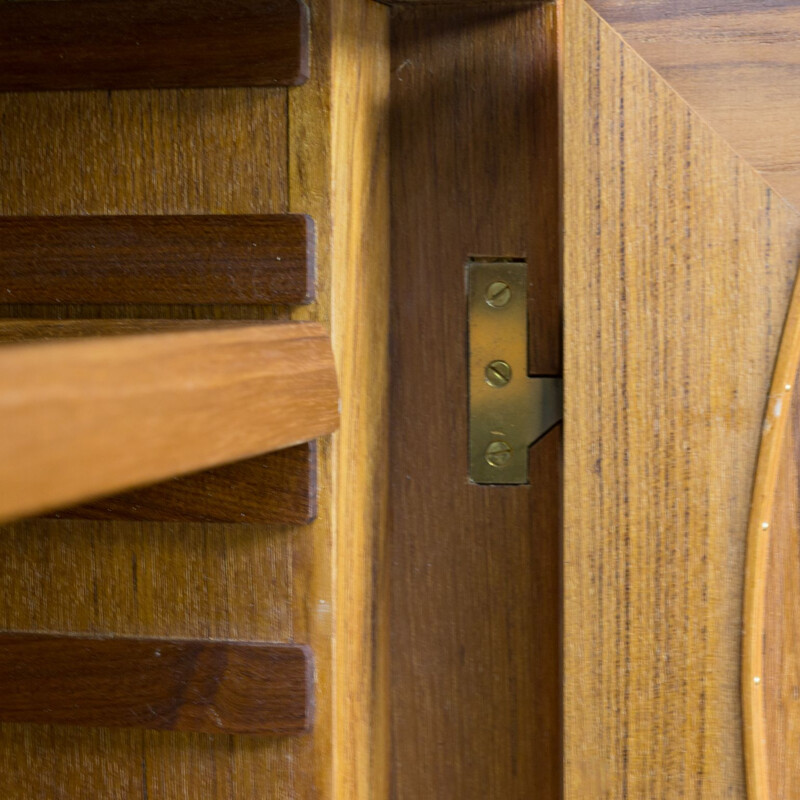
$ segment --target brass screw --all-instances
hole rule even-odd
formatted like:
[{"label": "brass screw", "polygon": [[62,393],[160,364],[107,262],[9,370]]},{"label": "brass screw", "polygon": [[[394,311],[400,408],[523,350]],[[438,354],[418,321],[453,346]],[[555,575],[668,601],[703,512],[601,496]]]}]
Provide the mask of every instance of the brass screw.
[{"label": "brass screw", "polygon": [[488,286],[485,293],[485,299],[488,305],[494,308],[503,308],[511,301],[511,288],[505,281],[495,281]]},{"label": "brass screw", "polygon": [[496,468],[504,468],[509,462],[513,452],[511,446],[507,443],[503,441],[496,441],[489,444],[485,452],[485,457],[488,464]]},{"label": "brass screw", "polygon": [[501,388],[505,386],[510,382],[512,375],[512,370],[510,366],[507,362],[500,360],[495,360],[488,364],[485,370],[485,379],[488,384],[495,388]]}]

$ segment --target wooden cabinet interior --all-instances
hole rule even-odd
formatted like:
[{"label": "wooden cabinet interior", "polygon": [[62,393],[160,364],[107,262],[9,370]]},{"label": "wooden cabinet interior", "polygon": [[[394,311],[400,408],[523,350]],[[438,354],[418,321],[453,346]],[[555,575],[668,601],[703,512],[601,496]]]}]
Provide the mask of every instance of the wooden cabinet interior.
[{"label": "wooden cabinet interior", "polygon": [[561,431],[556,429],[531,449],[531,485],[516,487],[479,486],[468,483],[465,266],[470,256],[524,257],[530,264],[530,373],[557,376],[561,369],[558,60],[559,14],[555,3],[538,3],[525,7],[491,3],[470,6],[397,4],[392,15],[392,266],[393,328],[390,529],[392,674],[393,796],[402,800],[424,797],[493,798],[561,797],[560,652],[560,485]]},{"label": "wooden cabinet interior", "polygon": [[[25,93],[0,92],[0,213],[7,216],[310,215],[317,223],[317,292],[314,302],[301,308],[278,305],[269,297],[122,298],[87,296],[56,304],[52,297],[11,299],[0,308],[3,318],[42,320],[89,319],[135,327],[137,320],[315,321],[333,331],[332,345],[341,373],[341,431],[334,442],[325,436],[318,446],[319,515],[308,529],[262,521],[243,526],[181,520],[157,522],[120,513],[119,519],[27,519],[2,528],[0,566],[5,589],[0,598],[0,627],[7,631],[57,632],[61,635],[195,639],[226,643],[305,642],[314,649],[315,723],[308,736],[254,740],[239,736],[202,736],[182,730],[136,732],[88,727],[0,725],[0,794],[9,798],[64,796],[207,796],[210,791],[253,800],[264,796],[365,797],[385,786],[385,602],[374,572],[383,555],[387,461],[388,157],[385,116],[388,93],[388,8],[374,4],[339,4],[312,0],[307,30],[301,2],[225,3],[223,10],[242,14],[236,26],[214,17],[216,4],[131,4],[131,15],[141,21],[156,8],[161,45],[178,31],[180,59],[200,41],[202,64],[189,75],[168,54],[149,72],[158,36],[146,40],[139,55],[122,46],[87,54],[94,59],[109,58],[99,79],[94,67],[55,70],[51,59],[14,78]],[[68,34],[80,45],[102,30],[107,9],[118,12],[126,3],[99,4],[85,26],[75,24],[92,4],[0,4],[6,22],[15,14],[70,15]],[[313,52],[303,89],[235,88],[148,90],[153,86],[250,86],[302,82],[307,52]],[[194,40],[184,18],[170,31],[173,9],[190,9],[203,37]],[[143,92],[41,91],[62,88],[118,88],[137,85]],[[292,24],[262,29],[278,13]],[[5,48],[0,65],[16,57]]]}]

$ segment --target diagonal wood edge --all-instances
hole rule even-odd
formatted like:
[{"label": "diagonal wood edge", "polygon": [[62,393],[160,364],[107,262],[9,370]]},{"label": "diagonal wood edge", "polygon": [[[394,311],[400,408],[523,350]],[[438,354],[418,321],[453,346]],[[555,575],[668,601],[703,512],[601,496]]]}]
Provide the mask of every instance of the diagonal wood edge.
[{"label": "diagonal wood edge", "polygon": [[595,12],[669,84],[673,90],[786,200],[800,209],[800,81],[800,9],[794,0],[718,0],[697,3],[693,0],[587,0]]},{"label": "diagonal wood edge", "polygon": [[797,404],[795,383],[800,367],[800,281],[796,282],[786,322],[767,403],[747,535],[747,552],[743,617],[742,674],[743,729],[749,800],[766,800],[769,796],[769,776],[764,689],[764,644],[770,539],[770,528],[776,496],[776,486],[784,449],[789,443],[787,432],[792,404]]}]

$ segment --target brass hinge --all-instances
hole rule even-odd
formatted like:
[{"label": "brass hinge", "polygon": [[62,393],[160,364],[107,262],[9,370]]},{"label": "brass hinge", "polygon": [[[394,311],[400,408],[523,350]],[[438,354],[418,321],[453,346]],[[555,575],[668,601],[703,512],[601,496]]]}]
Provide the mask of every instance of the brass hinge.
[{"label": "brass hinge", "polygon": [[469,442],[470,478],[474,483],[508,485],[528,483],[528,448],[562,419],[562,379],[555,377],[528,377],[527,263],[519,261],[474,259],[467,264],[469,347]]}]

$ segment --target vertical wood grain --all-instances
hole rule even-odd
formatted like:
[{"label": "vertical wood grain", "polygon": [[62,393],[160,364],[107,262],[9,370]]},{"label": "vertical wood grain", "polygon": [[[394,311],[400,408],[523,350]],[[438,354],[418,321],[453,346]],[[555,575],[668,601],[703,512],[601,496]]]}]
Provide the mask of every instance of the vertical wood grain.
[{"label": "vertical wood grain", "polygon": [[[468,483],[465,265],[470,255],[531,257],[532,277],[550,279],[547,291],[558,295],[558,262],[537,274],[548,247],[540,231],[558,231],[557,203],[538,203],[553,173],[536,171],[559,154],[537,149],[555,144],[546,134],[552,119],[537,119],[555,67],[556,5],[547,3],[524,8],[489,3],[461,8],[415,4],[392,9],[392,373],[390,581],[391,589],[392,792],[398,800],[424,798],[556,798],[561,797],[558,570],[559,540],[558,441],[550,437],[534,449],[531,487],[480,487]],[[535,348],[543,372],[558,368],[557,333]]]},{"label": "vertical wood grain", "polygon": [[334,570],[337,614],[334,698],[336,711],[334,758],[334,797],[358,800],[389,800],[389,577],[387,560],[389,421],[390,199],[389,126],[390,59],[389,52],[390,9],[375,3],[333,3],[333,237],[332,334],[343,400],[340,430],[334,439],[337,476],[334,514],[338,543]]},{"label": "vertical wood grain", "polygon": [[[289,118],[290,211],[312,215],[317,225],[318,260],[324,251],[331,267],[318,277],[316,318],[330,326],[342,394],[341,430],[320,448],[319,481],[331,491],[322,491],[313,536],[295,539],[294,563],[311,564],[298,587],[293,624],[313,646],[318,667],[318,696],[327,698],[317,706],[313,739],[307,745],[314,748],[313,784],[320,797],[351,798],[387,798],[388,740],[386,670],[387,598],[384,570],[386,529],[389,258],[387,116],[389,11],[385,6],[359,1],[340,3],[319,1],[312,10],[311,77],[301,92],[290,93]],[[293,310],[293,318],[306,319],[315,307]],[[319,57],[329,47],[330,59]]]},{"label": "vertical wood grain", "polygon": [[565,586],[565,760],[567,797],[745,797],[739,690],[744,554],[749,504],[765,400],[800,251],[800,218],[581,0],[566,0],[565,11],[564,88],[565,358],[564,574]]}]

